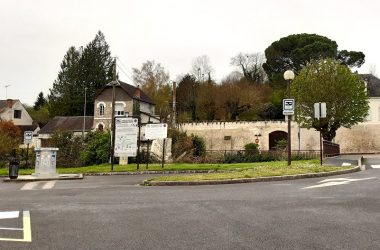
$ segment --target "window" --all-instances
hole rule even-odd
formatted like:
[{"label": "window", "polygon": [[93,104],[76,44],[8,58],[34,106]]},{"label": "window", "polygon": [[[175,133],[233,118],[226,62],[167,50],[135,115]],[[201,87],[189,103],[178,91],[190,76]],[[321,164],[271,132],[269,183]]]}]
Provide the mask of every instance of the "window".
[{"label": "window", "polygon": [[116,103],[115,106],[115,116],[124,116],[124,105],[121,103]]},{"label": "window", "polygon": [[21,119],[21,117],[22,111],[20,110],[14,110],[14,119]]},{"label": "window", "polygon": [[104,116],[104,112],[105,108],[103,104],[100,104],[99,107],[99,116]]}]

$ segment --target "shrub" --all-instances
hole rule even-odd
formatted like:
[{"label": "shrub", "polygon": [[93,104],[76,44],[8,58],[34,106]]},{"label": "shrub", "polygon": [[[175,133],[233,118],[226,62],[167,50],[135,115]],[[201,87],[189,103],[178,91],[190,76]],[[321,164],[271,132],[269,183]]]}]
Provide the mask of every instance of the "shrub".
[{"label": "shrub", "polygon": [[285,150],[287,147],[287,140],[285,139],[280,139],[282,140],[278,140],[276,143],[276,149],[281,150]]},{"label": "shrub", "polygon": [[244,146],[245,150],[245,154],[248,155],[254,155],[259,153],[258,146],[256,143],[249,143]]},{"label": "shrub", "polygon": [[170,129],[168,132],[168,136],[172,138],[172,152],[173,158],[176,158],[180,156],[185,152],[187,152],[191,151],[193,143],[192,144],[192,139],[188,136],[187,136],[186,132],[181,132],[177,130],[173,129]]},{"label": "shrub", "polygon": [[85,147],[81,154],[81,159],[83,163],[83,164],[88,165],[99,164],[108,162],[109,158],[110,146],[110,132],[105,132],[98,131],[94,132],[91,132],[87,134],[85,141]]},{"label": "shrub", "polygon": [[10,121],[0,121],[0,157],[4,157],[9,156],[10,153],[18,147],[21,141],[21,130]]},{"label": "shrub", "polygon": [[65,131],[54,132],[51,139],[51,145],[60,149],[57,154],[57,166],[63,167],[67,167],[80,166],[81,164],[81,159],[80,155],[84,147],[82,137],[78,136],[74,136],[73,132]]},{"label": "shrub", "polygon": [[193,156],[197,157],[201,157],[205,156],[206,151],[206,147],[205,144],[204,139],[198,136],[196,136],[192,135],[192,142],[193,152]]}]

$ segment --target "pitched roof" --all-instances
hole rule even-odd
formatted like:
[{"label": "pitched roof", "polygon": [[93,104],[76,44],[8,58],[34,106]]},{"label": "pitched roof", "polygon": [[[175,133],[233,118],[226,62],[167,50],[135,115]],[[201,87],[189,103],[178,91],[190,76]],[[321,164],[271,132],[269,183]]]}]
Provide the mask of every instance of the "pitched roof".
[{"label": "pitched roof", "polygon": [[370,98],[371,97],[380,97],[380,79],[375,76],[371,74],[359,74],[362,79],[367,82],[367,90]]},{"label": "pitched roof", "polygon": [[4,108],[7,108],[7,104],[8,100],[11,100],[12,101],[12,105],[18,101],[20,100],[16,99],[9,99],[7,100],[0,100],[0,110]]},{"label": "pitched roof", "polygon": [[[119,80],[117,80],[115,84],[115,82],[116,81],[112,81],[98,91],[96,95],[97,96],[106,88],[112,87],[113,83],[116,86],[120,86],[128,95],[129,96],[133,99],[139,100],[150,104],[155,105],[155,104],[151,98],[140,89],[132,85],[126,83]],[[138,89],[140,92],[140,97],[135,96],[135,94]]]},{"label": "pitched roof", "polygon": [[[56,116],[43,127],[39,132],[40,133],[45,134],[52,133],[58,131],[64,131],[79,132],[83,130],[83,116]],[[86,116],[85,119],[85,131],[91,131],[93,124],[94,117],[92,116]]]}]

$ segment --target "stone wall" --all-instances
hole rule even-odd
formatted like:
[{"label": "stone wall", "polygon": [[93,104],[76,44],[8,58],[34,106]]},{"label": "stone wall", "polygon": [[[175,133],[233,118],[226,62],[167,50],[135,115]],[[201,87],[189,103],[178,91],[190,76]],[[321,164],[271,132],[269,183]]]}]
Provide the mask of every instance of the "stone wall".
[{"label": "stone wall", "polygon": [[[270,147],[269,142],[270,133],[277,131],[287,132],[287,122],[283,121],[259,121],[255,122],[218,122],[188,123],[178,124],[181,131],[186,131],[188,135],[194,134],[200,136],[205,139],[206,146],[207,150],[239,150],[244,149],[244,145],[255,142],[255,139],[259,139],[259,147],[263,150],[269,150]],[[350,129],[342,128],[338,130],[335,140],[341,147],[341,153],[368,152],[380,152],[380,123],[363,123]],[[319,132],[313,129],[299,128],[296,122],[291,122],[291,141],[292,150],[319,150]]]}]

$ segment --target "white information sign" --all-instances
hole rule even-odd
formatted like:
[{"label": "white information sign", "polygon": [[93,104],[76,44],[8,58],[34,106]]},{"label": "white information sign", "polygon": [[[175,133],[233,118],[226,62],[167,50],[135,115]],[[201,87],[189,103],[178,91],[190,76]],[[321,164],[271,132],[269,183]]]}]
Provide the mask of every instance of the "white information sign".
[{"label": "white information sign", "polygon": [[137,147],[138,127],[138,118],[115,118],[115,156],[137,156]]},{"label": "white information sign", "polygon": [[314,116],[316,119],[325,118],[326,118],[326,103],[320,102],[318,103],[314,103]]},{"label": "white information sign", "polygon": [[24,134],[24,144],[30,144],[32,142],[33,136],[33,131],[25,131]]},{"label": "white information sign", "polygon": [[155,124],[146,124],[145,129],[145,138],[149,140],[160,139],[167,138],[167,129],[168,127],[166,123],[159,123]]},{"label": "white information sign", "polygon": [[295,103],[294,99],[283,99],[283,114],[287,116],[288,115],[294,115]]}]

